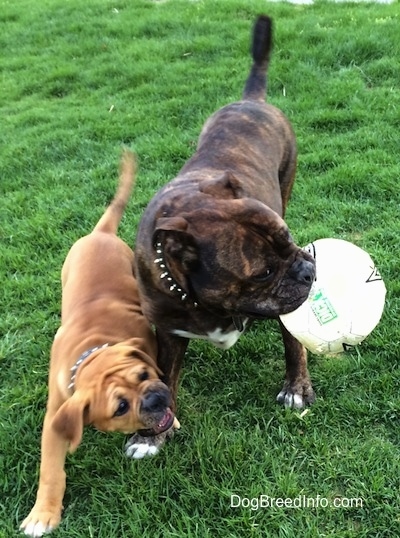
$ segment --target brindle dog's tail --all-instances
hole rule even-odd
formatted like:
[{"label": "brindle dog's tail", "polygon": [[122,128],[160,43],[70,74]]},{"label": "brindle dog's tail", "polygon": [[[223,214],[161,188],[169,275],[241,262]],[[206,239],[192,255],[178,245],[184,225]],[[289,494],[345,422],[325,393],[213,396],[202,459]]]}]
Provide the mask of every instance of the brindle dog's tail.
[{"label": "brindle dog's tail", "polygon": [[267,83],[267,73],[272,45],[272,21],[270,17],[262,15],[257,18],[254,26],[252,47],[251,51],[254,63],[253,64],[243,92],[243,99],[248,100],[265,100],[265,95]]},{"label": "brindle dog's tail", "polygon": [[112,201],[96,225],[93,231],[99,231],[109,233],[116,233],[119,224],[129,199],[134,184],[136,168],[136,161],[133,153],[127,150],[125,150],[123,155],[121,163],[119,183],[117,191]]}]

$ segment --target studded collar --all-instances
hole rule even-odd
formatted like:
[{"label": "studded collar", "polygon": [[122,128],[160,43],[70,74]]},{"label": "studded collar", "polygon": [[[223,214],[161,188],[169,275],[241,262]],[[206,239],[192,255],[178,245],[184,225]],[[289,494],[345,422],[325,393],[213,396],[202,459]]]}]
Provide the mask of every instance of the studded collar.
[{"label": "studded collar", "polygon": [[71,371],[71,375],[70,382],[68,386],[68,389],[75,389],[75,382],[77,371],[80,366],[84,361],[87,357],[89,357],[92,353],[96,351],[104,348],[108,346],[108,343],[105,344],[101,346],[96,346],[84,352],[78,359],[70,370]]},{"label": "studded collar", "polygon": [[[170,273],[164,258],[162,244],[160,240],[155,245],[157,257],[155,258],[153,263],[157,265],[160,270],[160,274],[159,278],[165,281],[169,290],[177,295],[181,300],[181,301],[186,302],[190,300],[190,296],[175,280]],[[195,301],[192,301],[193,305],[197,308],[199,304]]]}]

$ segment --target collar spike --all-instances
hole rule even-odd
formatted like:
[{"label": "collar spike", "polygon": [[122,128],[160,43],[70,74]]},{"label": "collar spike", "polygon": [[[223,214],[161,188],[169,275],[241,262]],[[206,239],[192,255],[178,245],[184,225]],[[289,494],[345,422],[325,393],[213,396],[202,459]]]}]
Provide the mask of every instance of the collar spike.
[{"label": "collar spike", "polygon": [[[169,269],[164,257],[162,244],[159,240],[155,245],[155,249],[157,256],[154,260],[153,263],[159,266],[162,272],[159,276],[160,279],[166,279],[168,285],[169,291],[176,293],[180,297],[181,301],[185,301],[189,299],[189,295],[179,284],[173,277],[170,273]],[[193,302],[194,307],[197,308],[198,306],[197,302]]]},{"label": "collar spike", "polygon": [[72,374],[70,378],[70,382],[67,388],[70,389],[74,389],[75,387],[75,381],[77,373],[77,371],[82,362],[94,352],[109,346],[108,342],[107,343],[100,346],[96,346],[82,353],[70,370]]}]

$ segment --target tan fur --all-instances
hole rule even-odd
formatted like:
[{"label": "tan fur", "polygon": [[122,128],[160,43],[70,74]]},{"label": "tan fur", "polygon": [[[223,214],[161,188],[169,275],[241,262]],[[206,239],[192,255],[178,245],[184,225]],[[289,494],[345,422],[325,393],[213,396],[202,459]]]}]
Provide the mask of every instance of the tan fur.
[{"label": "tan fur", "polygon": [[[126,152],[123,159],[118,190],[113,200],[90,234],[78,240],[69,251],[62,269],[62,302],[61,325],[55,336],[51,352],[48,404],[43,426],[40,477],[36,503],[20,527],[29,536],[40,536],[56,527],[60,521],[65,484],[64,464],[67,452],[75,450],[81,442],[84,425],[91,424],[103,431],[119,431],[126,434],[145,428],[153,428],[168,411],[168,407],[153,413],[143,410],[143,397],[150,393],[162,394],[166,402],[169,397],[168,389],[159,379],[160,372],[156,363],[157,347],[154,334],[142,313],[133,268],[133,250],[115,235],[132,190],[136,166],[132,153]],[[88,355],[77,369],[73,387],[69,387],[71,380],[71,369],[84,352],[95,347],[101,347]],[[127,402],[128,411],[118,415],[121,403]]]}]

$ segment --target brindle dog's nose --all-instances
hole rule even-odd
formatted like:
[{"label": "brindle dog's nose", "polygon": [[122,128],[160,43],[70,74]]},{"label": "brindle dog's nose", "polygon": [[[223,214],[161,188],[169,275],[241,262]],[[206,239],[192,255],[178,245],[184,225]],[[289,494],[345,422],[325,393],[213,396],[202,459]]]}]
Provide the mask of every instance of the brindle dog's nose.
[{"label": "brindle dog's nose", "polygon": [[304,259],[297,259],[292,265],[289,271],[289,275],[298,282],[303,284],[307,284],[311,285],[315,277],[315,265],[311,262]]},{"label": "brindle dog's nose", "polygon": [[161,391],[148,391],[144,396],[142,402],[141,409],[143,412],[154,413],[160,412],[164,410],[168,406],[169,402],[168,393]]}]

